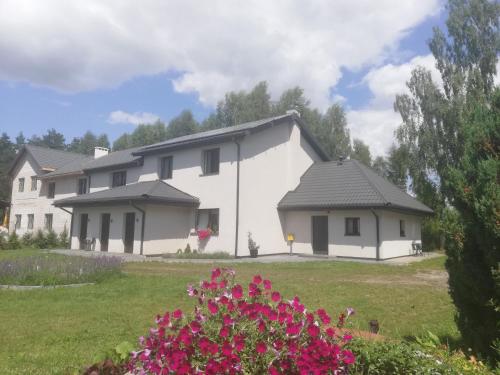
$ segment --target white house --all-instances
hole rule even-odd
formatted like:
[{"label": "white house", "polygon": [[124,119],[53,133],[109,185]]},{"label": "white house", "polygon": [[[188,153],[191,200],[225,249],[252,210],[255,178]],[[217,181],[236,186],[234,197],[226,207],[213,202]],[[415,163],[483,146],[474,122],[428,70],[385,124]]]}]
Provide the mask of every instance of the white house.
[{"label": "white house", "polygon": [[[248,232],[260,247],[259,255],[282,253],[292,251],[296,253],[383,259],[411,254],[412,243],[420,242],[420,223],[423,216],[432,213],[430,209],[355,160],[331,161],[307,130],[300,117],[293,113],[226,128],[198,133],[143,147],[110,153],[99,150],[94,158],[81,157],[44,171],[41,161],[30,162],[33,152],[28,145],[18,157],[10,172],[14,180],[11,212],[12,230],[29,230],[23,223],[30,213],[38,217],[58,211],[57,226],[55,218],[51,228],[58,231],[65,223],[71,230],[71,248],[90,248],[95,251],[125,252],[148,255],[175,252],[189,244],[191,248],[206,252],[224,251],[239,256],[248,256]],[[40,192],[17,192],[16,187],[29,176],[36,176],[41,182]],[[28,208],[21,204],[26,199],[35,199],[38,203]],[[55,185],[54,199],[43,192]],[[35,164],[41,167],[28,169],[25,164]],[[31,228],[37,229],[38,221]]]}]

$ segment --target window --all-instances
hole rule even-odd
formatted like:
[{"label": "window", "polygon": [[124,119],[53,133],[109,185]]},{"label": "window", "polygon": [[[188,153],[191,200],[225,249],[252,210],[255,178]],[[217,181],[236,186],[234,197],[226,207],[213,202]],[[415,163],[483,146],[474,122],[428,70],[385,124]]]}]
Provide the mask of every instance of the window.
[{"label": "window", "polygon": [[170,179],[172,178],[173,164],[173,158],[172,156],[168,156],[160,159],[160,179]]},{"label": "window", "polygon": [[48,190],[47,197],[50,198],[54,198],[55,194],[55,182],[49,182],[48,186]]},{"label": "window", "polygon": [[15,219],[15,229],[19,229],[21,228],[21,224],[22,216],[20,214],[16,214],[15,217],[16,221]]},{"label": "window", "polygon": [[360,236],[360,218],[345,218],[345,235],[348,236]]},{"label": "window", "polygon": [[28,214],[28,226],[27,228],[29,229],[33,229],[34,225],[34,214]]},{"label": "window", "polygon": [[36,176],[32,176],[31,179],[31,191],[36,191],[37,189],[37,178]]},{"label": "window", "polygon": [[20,192],[24,192],[24,185],[25,179],[23,178],[19,178],[18,181],[18,191]]},{"label": "window", "polygon": [[220,155],[220,151],[218,148],[216,149],[205,150],[203,153],[203,174],[207,175],[210,174],[218,174],[219,172]]},{"label": "window", "polygon": [[404,220],[400,220],[399,222],[400,228],[400,237],[404,237],[406,236],[405,229],[405,222]]},{"label": "window", "polygon": [[45,229],[49,231],[53,230],[52,229],[53,219],[53,214],[45,214]]},{"label": "window", "polygon": [[210,229],[213,234],[218,234],[219,230],[219,209],[201,209],[197,211],[196,222],[196,229]]},{"label": "window", "polygon": [[112,187],[116,187],[126,185],[126,171],[120,171],[118,172],[114,172],[112,175]]},{"label": "window", "polygon": [[87,179],[85,178],[81,178],[79,179],[78,180],[78,187],[77,194],[80,195],[86,194],[87,190]]}]

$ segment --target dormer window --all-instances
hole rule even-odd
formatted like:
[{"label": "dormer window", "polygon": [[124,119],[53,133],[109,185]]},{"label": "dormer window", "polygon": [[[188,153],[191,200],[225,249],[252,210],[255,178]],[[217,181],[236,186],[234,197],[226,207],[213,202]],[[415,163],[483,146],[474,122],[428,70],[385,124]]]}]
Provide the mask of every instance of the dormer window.
[{"label": "dormer window", "polygon": [[220,155],[220,151],[219,147],[214,149],[204,150],[203,153],[203,174],[206,175],[217,174],[219,173]]},{"label": "dormer window", "polygon": [[160,179],[164,180],[165,179],[170,179],[172,178],[173,164],[173,156],[169,156],[165,157],[160,158]]},{"label": "dormer window", "polygon": [[55,187],[56,183],[54,182],[49,182],[48,185],[48,189],[47,198],[54,198],[55,196]]},{"label": "dormer window", "polygon": [[78,180],[78,188],[77,193],[78,195],[82,195],[87,193],[87,179],[85,178],[81,178],[79,179]]},{"label": "dormer window", "polygon": [[24,188],[25,178],[19,178],[18,181],[18,192],[24,192]]},{"label": "dormer window", "polygon": [[120,171],[118,172],[113,172],[112,177],[112,185],[113,189],[115,187],[122,186],[126,185],[126,171]]},{"label": "dormer window", "polygon": [[37,189],[37,178],[36,176],[32,176],[31,179],[31,191],[36,191]]}]

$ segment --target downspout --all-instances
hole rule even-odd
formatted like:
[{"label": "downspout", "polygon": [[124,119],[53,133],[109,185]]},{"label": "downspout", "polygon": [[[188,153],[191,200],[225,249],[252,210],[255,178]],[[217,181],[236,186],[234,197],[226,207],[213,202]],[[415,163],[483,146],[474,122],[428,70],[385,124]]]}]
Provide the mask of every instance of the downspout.
[{"label": "downspout", "polygon": [[376,259],[377,261],[380,260],[380,234],[379,221],[379,217],[372,208],[370,210],[375,217],[376,221]]},{"label": "downspout", "polygon": [[239,257],[238,256],[238,251],[239,229],[239,203],[240,181],[240,156],[241,152],[240,148],[240,144],[237,140],[233,141],[235,142],[237,149],[237,163],[236,170],[237,168],[236,185],[236,206],[235,229],[235,258]]},{"label": "downspout", "polygon": [[143,255],[143,246],[144,240],[145,226],[146,214],[145,210],[142,209],[133,203],[133,201],[129,201],[130,205],[142,213],[141,233],[140,253],[140,255]]},{"label": "downspout", "polygon": [[74,215],[73,211],[70,211],[62,207],[57,207],[59,208],[67,213],[71,215],[70,224],[69,242],[69,247],[67,248],[71,249],[72,240],[73,234],[73,221]]}]

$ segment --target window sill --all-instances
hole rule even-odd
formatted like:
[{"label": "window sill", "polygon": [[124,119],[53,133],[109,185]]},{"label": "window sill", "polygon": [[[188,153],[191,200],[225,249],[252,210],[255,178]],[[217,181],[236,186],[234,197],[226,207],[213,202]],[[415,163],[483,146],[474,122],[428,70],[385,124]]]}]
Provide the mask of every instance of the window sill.
[{"label": "window sill", "polygon": [[219,172],[215,172],[213,173],[204,173],[199,175],[199,177],[212,176],[219,175]]},{"label": "window sill", "polygon": [[348,233],[344,234],[344,236],[351,237],[360,237],[360,234],[346,234]]}]

